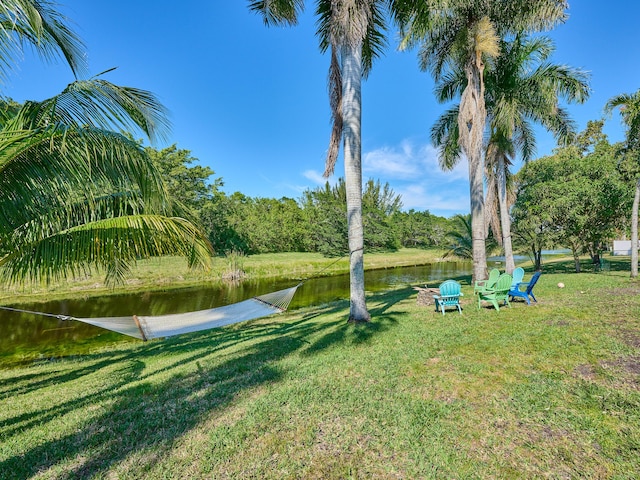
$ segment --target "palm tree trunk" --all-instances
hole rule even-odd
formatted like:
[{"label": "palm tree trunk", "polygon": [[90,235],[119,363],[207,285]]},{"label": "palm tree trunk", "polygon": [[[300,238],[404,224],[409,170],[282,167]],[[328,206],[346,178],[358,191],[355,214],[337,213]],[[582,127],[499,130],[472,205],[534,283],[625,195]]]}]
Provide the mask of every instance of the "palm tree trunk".
[{"label": "palm tree trunk", "polygon": [[472,62],[466,66],[467,85],[461,96],[460,108],[458,117],[459,135],[459,142],[462,150],[467,157],[469,166],[470,196],[471,221],[472,229],[473,271],[473,281],[480,280],[487,278],[486,250],[484,218],[484,199],[483,182],[484,164],[482,154],[482,146],[486,117],[486,112],[484,94],[484,86],[482,80],[482,67],[475,62]]},{"label": "palm tree trunk", "polygon": [[640,178],[638,178],[636,182],[636,188],[632,207],[631,224],[631,277],[635,279],[638,275],[638,215],[640,200]]},{"label": "palm tree trunk", "polygon": [[507,273],[511,274],[515,268],[515,264],[512,247],[510,226],[511,227],[508,203],[507,198],[506,171],[505,161],[503,155],[499,155],[498,160],[497,171],[499,187],[499,191],[498,195],[499,199],[500,219],[503,243],[503,247],[505,256],[505,268]]},{"label": "palm tree trunk", "polygon": [[366,307],[364,276],[364,245],[362,207],[361,131],[361,92],[362,70],[362,44],[352,45],[347,42],[342,48],[342,78],[343,82],[342,99],[345,177],[348,229],[348,240],[350,255],[350,311],[349,322],[370,322],[370,315]]}]

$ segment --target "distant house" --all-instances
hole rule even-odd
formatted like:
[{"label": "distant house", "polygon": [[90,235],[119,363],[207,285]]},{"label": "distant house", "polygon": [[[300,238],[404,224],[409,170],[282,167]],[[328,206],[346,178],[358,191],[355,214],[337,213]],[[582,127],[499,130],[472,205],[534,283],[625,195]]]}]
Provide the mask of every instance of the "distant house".
[{"label": "distant house", "polygon": [[[613,243],[613,252],[612,252],[615,257],[617,255],[622,256],[631,256],[631,240],[614,240]],[[639,245],[640,247],[640,240]]]}]

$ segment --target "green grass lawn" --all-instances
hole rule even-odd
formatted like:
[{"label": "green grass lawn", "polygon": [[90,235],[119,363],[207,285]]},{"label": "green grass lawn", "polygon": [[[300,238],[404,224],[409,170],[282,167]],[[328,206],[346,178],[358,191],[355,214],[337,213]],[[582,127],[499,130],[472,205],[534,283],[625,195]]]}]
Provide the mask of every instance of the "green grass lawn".
[{"label": "green grass lawn", "polygon": [[122,478],[127,479],[194,478],[336,479],[491,478],[638,478],[640,474],[640,283],[631,280],[622,263],[613,264],[610,272],[571,274],[570,263],[548,264],[535,290],[539,303],[528,307],[521,301],[509,308],[477,310],[468,279],[464,279],[463,315],[451,310],[445,316],[417,303],[415,291],[409,287],[372,295],[367,300],[374,321],[365,325],[347,325],[348,302],[339,302],[205,332],[145,343],[124,343],[85,355],[0,371],[0,479]]}]

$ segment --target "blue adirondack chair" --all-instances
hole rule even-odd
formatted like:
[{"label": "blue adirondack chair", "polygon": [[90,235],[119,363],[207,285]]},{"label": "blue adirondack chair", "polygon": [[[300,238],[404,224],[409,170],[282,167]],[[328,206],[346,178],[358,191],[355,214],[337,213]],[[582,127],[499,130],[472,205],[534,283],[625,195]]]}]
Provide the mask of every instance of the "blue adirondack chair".
[{"label": "blue adirondack chair", "polygon": [[443,315],[445,314],[445,307],[456,307],[461,315],[461,307],[459,303],[459,297],[463,296],[461,290],[461,286],[456,280],[448,280],[439,285],[439,295],[433,295],[435,302],[436,311],[441,310]]},{"label": "blue adirondack chair", "polygon": [[508,273],[501,274],[493,288],[487,288],[477,292],[478,302],[478,309],[481,308],[482,301],[486,301],[491,303],[498,312],[499,310],[499,302],[503,302],[510,307],[510,304],[508,300],[508,293],[511,287],[512,281],[512,276]]},{"label": "blue adirondack chair", "polygon": [[489,278],[485,280],[479,280],[475,281],[474,288],[474,294],[476,294],[480,291],[486,288],[492,288],[495,284],[497,280],[500,275],[500,272],[496,267],[489,272]]},{"label": "blue adirondack chair", "polygon": [[524,298],[527,304],[530,305],[529,297],[533,298],[533,301],[537,303],[537,301],[532,291],[540,276],[542,272],[536,271],[529,282],[521,282],[516,286],[511,288],[508,294],[512,299],[516,297]]}]

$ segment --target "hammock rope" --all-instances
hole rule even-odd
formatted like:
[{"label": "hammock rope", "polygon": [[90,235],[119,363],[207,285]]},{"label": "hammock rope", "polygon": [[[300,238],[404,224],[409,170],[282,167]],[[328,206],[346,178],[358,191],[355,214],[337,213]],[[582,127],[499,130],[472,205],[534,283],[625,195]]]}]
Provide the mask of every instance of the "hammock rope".
[{"label": "hammock rope", "polygon": [[215,328],[283,312],[287,310],[297,289],[304,283],[300,282],[296,286],[252,298],[232,304],[205,310],[157,316],[137,316],[85,318],[65,315],[59,315],[1,306],[0,309],[56,318],[62,320],[74,320],[89,324],[146,341],[155,338],[161,338]]},{"label": "hammock rope", "polygon": [[[17,312],[56,318],[63,321],[74,320],[89,324],[146,341],[152,339],[161,338],[215,328],[259,318],[283,312],[287,310],[298,288],[312,277],[307,277],[293,287],[255,297],[229,305],[204,310],[189,312],[156,316],[143,316],[135,315],[119,317],[110,317],[86,318],[26,310],[16,308],[0,306],[0,309]],[[340,257],[315,274],[316,277],[345,257]]]}]

